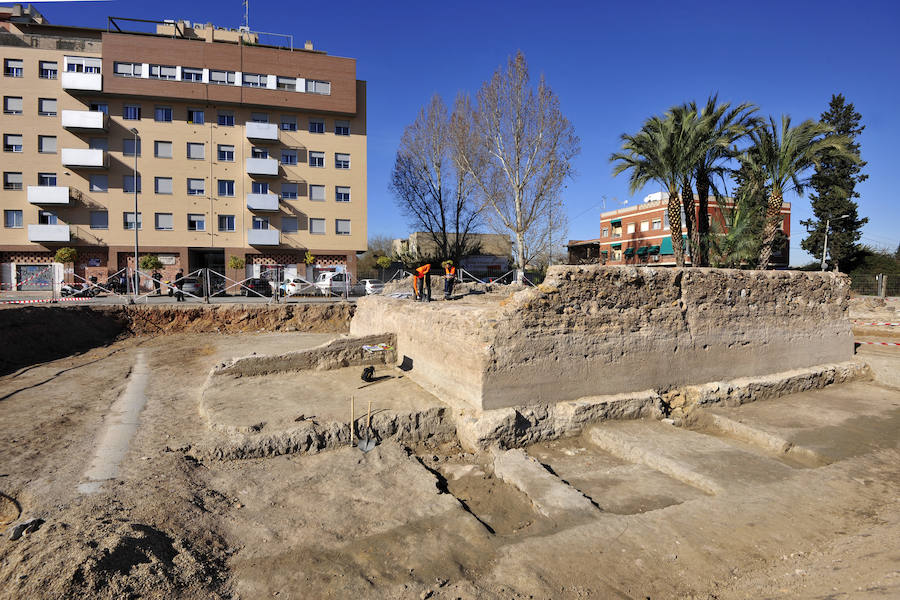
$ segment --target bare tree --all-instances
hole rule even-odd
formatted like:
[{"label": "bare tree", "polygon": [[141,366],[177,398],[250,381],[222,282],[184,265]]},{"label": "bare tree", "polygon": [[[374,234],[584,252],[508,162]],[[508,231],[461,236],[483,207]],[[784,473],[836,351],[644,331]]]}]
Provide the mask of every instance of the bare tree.
[{"label": "bare tree", "polygon": [[476,201],[474,181],[470,173],[461,167],[460,158],[451,139],[451,118],[440,96],[434,95],[428,105],[421,110],[416,120],[405,129],[397,153],[389,187],[402,211],[416,230],[427,232],[435,242],[439,254],[438,259],[449,258],[457,262],[472,250],[471,235],[479,227],[482,204]]},{"label": "bare tree", "polygon": [[515,238],[516,261],[520,279],[530,258],[545,250],[550,236],[542,236],[535,230],[553,214],[558,214],[558,198],[566,179],[573,176],[572,160],[580,151],[579,140],[572,125],[561,112],[558,100],[542,76],[536,89],[531,86],[525,56],[519,51],[484,84],[478,94],[475,107],[464,95],[457,100],[454,123],[454,135],[464,166],[472,175],[487,205],[493,209],[492,218]]}]

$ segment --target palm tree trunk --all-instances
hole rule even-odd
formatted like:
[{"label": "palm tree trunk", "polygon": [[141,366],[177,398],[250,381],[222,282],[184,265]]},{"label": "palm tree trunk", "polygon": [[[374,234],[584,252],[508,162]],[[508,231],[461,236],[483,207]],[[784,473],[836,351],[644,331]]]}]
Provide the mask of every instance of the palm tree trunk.
[{"label": "palm tree trunk", "polygon": [[690,253],[692,266],[698,266],[697,254],[699,247],[699,232],[695,224],[694,197],[690,182],[686,181],[683,186],[682,197],[682,202],[685,218],[686,231],[690,245]]},{"label": "palm tree trunk", "polygon": [[773,189],[769,196],[767,203],[762,245],[760,251],[758,268],[763,269],[768,268],[768,264],[771,257],[773,244],[781,217],[781,209],[783,201],[783,195],[779,190]]},{"label": "palm tree trunk", "polygon": [[698,266],[709,266],[709,239],[710,227],[708,209],[710,183],[708,178],[704,175],[698,175],[697,180],[697,192],[699,203],[697,226],[699,238],[699,252],[694,263]]},{"label": "palm tree trunk", "polygon": [[681,229],[681,205],[677,193],[670,191],[668,203],[668,212],[671,238],[677,267],[684,267],[684,258],[683,243]]}]

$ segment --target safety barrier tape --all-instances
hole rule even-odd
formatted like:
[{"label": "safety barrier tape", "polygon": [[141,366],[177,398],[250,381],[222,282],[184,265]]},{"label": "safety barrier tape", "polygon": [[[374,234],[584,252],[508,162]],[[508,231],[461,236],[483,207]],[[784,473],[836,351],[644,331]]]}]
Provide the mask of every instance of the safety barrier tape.
[{"label": "safety barrier tape", "polygon": [[891,342],[869,341],[855,341],[856,344],[878,345],[893,346],[900,346],[900,342]]},{"label": "safety barrier tape", "polygon": [[24,300],[20,300],[0,301],[0,304],[32,304],[36,303],[59,302],[82,301],[90,300],[93,298],[59,298],[55,299],[44,299]]},{"label": "safety barrier tape", "polygon": [[852,320],[853,323],[857,325],[870,326],[900,326],[900,323],[896,322],[861,322],[857,320]]}]

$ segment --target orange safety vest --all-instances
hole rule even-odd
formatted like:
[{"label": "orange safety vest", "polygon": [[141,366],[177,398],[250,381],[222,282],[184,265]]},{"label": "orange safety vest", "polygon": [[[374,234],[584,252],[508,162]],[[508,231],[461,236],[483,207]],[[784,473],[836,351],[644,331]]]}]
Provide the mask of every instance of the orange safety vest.
[{"label": "orange safety vest", "polygon": [[431,266],[430,264],[426,264],[416,269],[417,274],[416,278],[420,279],[424,278],[426,274],[430,271]]},{"label": "orange safety vest", "polygon": [[456,270],[455,266],[448,266],[450,267],[445,267],[445,276],[451,277],[455,277],[455,274]]}]

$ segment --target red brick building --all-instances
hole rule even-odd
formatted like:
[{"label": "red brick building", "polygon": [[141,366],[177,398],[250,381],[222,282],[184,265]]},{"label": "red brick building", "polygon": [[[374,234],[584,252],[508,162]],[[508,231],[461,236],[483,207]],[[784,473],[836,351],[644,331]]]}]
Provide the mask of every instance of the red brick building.
[{"label": "red brick building", "polygon": [[[641,204],[602,213],[599,238],[585,240],[569,240],[569,264],[596,263],[614,265],[636,265],[675,266],[675,260],[667,212],[668,199],[661,192],[647,195]],[[771,264],[776,268],[786,268],[789,263],[789,243],[774,249]],[[711,201],[708,210],[711,222],[715,220],[723,229],[727,230],[721,210],[715,201]],[[784,202],[782,209],[781,229],[789,241],[790,234],[790,203]],[[691,264],[689,245],[685,242],[685,264]],[[695,219],[699,209],[699,200],[695,199]],[[686,233],[682,222],[682,233],[686,241]],[[729,200],[725,206],[732,205]]]}]

